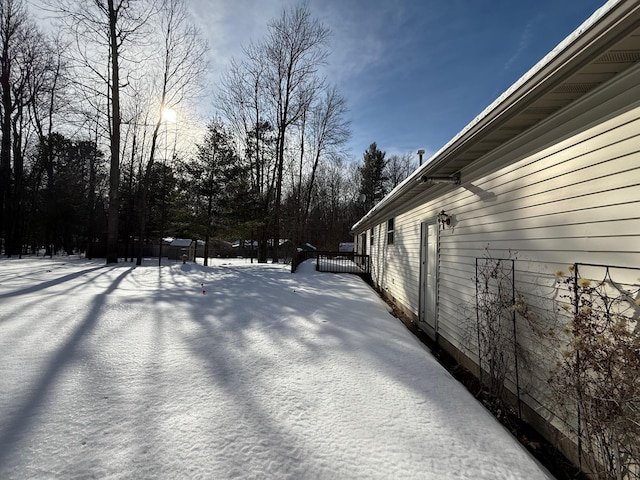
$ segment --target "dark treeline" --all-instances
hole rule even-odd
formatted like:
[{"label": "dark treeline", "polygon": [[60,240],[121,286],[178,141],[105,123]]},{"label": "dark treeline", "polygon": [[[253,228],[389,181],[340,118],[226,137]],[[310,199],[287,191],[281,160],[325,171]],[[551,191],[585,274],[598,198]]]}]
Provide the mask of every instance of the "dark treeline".
[{"label": "dark treeline", "polygon": [[386,158],[374,142],[360,159],[353,161],[343,152],[349,137],[346,99],[319,73],[328,59],[329,30],[311,16],[306,6],[286,10],[269,24],[269,32],[263,40],[246,46],[242,57],[232,61],[216,91],[217,118],[210,120],[204,130],[187,115],[201,99],[206,69],[206,45],[191,23],[183,0],[67,0],[50,2],[51,15],[58,19],[48,34],[41,31],[30,16],[25,0],[4,0],[0,5],[0,233],[3,254],[16,257],[45,249],[46,254],[82,252],[88,257],[105,257],[110,264],[124,257],[139,262],[165,237],[197,239],[205,243],[205,260],[218,240],[257,240],[260,260],[279,253],[267,250],[273,239],[288,239],[291,246],[306,242],[322,249],[336,249],[339,242],[350,240],[349,227],[416,167],[409,155]]}]

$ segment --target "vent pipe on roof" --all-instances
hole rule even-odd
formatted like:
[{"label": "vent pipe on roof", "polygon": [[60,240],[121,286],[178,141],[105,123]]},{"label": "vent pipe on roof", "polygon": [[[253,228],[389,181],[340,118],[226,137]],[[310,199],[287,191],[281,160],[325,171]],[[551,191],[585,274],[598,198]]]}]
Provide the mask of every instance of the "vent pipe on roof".
[{"label": "vent pipe on roof", "polygon": [[423,156],[425,152],[425,150],[421,149],[420,148],[417,152],[417,153],[419,157],[419,165],[421,166],[423,162]]}]

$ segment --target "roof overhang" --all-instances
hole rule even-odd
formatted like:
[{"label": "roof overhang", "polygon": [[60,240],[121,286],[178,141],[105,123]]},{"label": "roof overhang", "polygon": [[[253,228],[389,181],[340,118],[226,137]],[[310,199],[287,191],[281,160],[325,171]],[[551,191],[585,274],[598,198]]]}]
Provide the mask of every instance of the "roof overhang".
[{"label": "roof overhang", "polygon": [[395,208],[434,186],[436,182],[423,181],[430,177],[447,178],[459,175],[461,170],[603,84],[640,61],[640,3],[635,0],[611,0],[604,5],[490,105],[458,134],[384,198],[352,227],[352,232],[358,232],[380,223]]}]

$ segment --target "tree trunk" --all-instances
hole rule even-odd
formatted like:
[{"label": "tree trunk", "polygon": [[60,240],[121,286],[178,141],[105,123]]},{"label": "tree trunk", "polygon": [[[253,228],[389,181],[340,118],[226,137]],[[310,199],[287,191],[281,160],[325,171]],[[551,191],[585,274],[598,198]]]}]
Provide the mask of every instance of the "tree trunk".
[{"label": "tree trunk", "polygon": [[111,91],[112,108],[111,115],[112,128],[111,133],[111,156],[109,182],[109,196],[106,264],[118,263],[118,229],[120,162],[120,125],[121,127],[119,88],[119,62],[117,20],[117,12],[114,8],[113,0],[108,0],[110,39],[110,49],[112,58],[111,67],[112,80]]},{"label": "tree trunk", "polygon": [[[2,46],[0,78],[0,84],[2,107],[2,112],[0,154],[0,237],[8,238],[7,233],[9,229],[7,225],[7,218],[5,215],[11,195],[10,190],[11,168],[11,148],[12,132],[11,121],[13,109],[11,94],[10,71],[11,73],[11,59],[9,53],[9,37]],[[5,252],[7,256],[11,256],[11,252],[7,249],[9,245],[5,245]]]},{"label": "tree trunk", "polygon": [[278,249],[280,234],[280,222],[281,204],[282,186],[283,174],[284,160],[285,128],[281,127],[278,140],[277,165],[276,194],[274,213],[273,238],[273,252],[272,263],[278,263],[279,260]]}]

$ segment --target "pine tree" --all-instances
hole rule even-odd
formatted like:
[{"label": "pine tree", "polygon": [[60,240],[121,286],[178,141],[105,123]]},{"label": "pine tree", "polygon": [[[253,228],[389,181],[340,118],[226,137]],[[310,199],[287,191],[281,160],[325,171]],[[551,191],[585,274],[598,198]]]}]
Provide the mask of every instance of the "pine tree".
[{"label": "pine tree", "polygon": [[360,181],[359,195],[361,199],[364,212],[368,211],[386,195],[387,191],[386,185],[387,179],[385,171],[386,163],[385,157],[386,153],[378,149],[374,141],[364,153],[363,158],[363,164],[359,167]]},{"label": "pine tree", "polygon": [[184,167],[190,190],[194,196],[193,203],[195,221],[198,226],[197,233],[205,238],[205,265],[208,264],[209,246],[215,236],[231,229],[242,220],[238,214],[238,207],[242,205],[240,198],[249,188],[247,180],[247,171],[240,162],[233,145],[233,139],[220,122],[212,121],[207,128],[207,132],[202,143],[197,146],[196,156],[191,162],[185,163]]}]

